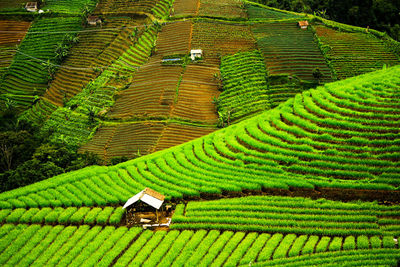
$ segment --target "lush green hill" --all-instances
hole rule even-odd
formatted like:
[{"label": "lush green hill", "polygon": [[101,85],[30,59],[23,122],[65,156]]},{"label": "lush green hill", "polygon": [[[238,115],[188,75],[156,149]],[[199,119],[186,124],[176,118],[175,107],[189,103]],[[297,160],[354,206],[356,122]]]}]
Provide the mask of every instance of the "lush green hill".
[{"label": "lush green hill", "polygon": [[246,121],[177,147],[111,167],[93,167],[70,173],[19,189],[1,194],[0,198],[3,208],[42,206],[61,206],[67,191],[78,199],[77,205],[101,205],[123,195],[127,197],[143,187],[150,187],[163,193],[169,198],[195,197],[204,194],[220,194],[224,192],[239,192],[243,190],[303,190],[305,195],[316,195],[327,196],[352,194],[352,198],[398,200],[400,180],[399,173],[399,130],[398,123],[400,111],[398,87],[400,80],[399,66],[339,82],[327,84],[314,90],[306,91],[276,108]]},{"label": "lush green hill", "polygon": [[[40,125],[42,133],[51,132],[46,143],[63,143],[63,148],[97,153],[107,161],[115,156],[137,158],[114,166],[92,166],[0,194],[0,266],[301,266],[340,265],[397,266],[400,259],[398,240],[400,236],[400,126],[400,66],[388,67],[398,63],[399,44],[378,32],[342,25],[313,16],[282,11],[239,0],[210,1],[206,0],[137,0],[99,0],[97,7],[92,0],[57,1],[47,0],[47,5],[52,12],[31,16],[9,1],[5,5],[11,11],[35,19],[10,66],[3,67],[2,90],[19,104],[29,107],[36,94],[46,90],[45,94],[20,117]],[[120,206],[145,186],[166,195],[166,203],[174,208],[169,229],[141,230]],[[78,41],[68,47],[68,54],[53,77],[50,69],[57,53],[53,45],[67,37],[66,33],[77,33]],[[82,25],[80,14],[91,9],[103,19],[103,25],[91,28]],[[188,61],[189,50],[203,48],[203,58],[194,62]],[[309,19],[311,26],[307,31],[296,27],[297,20]],[[74,27],[66,31],[56,28],[68,20]],[[162,59],[178,58],[178,64],[164,64]],[[21,56],[21,52],[35,56],[36,62]],[[327,82],[360,74],[364,75],[331,83]],[[0,31],[0,44],[9,38]],[[45,158],[48,167],[53,163],[50,155]],[[215,131],[218,123],[226,128]],[[368,60],[360,57],[369,51]],[[36,160],[47,153],[35,154]],[[55,38],[41,38],[49,33]]]}]

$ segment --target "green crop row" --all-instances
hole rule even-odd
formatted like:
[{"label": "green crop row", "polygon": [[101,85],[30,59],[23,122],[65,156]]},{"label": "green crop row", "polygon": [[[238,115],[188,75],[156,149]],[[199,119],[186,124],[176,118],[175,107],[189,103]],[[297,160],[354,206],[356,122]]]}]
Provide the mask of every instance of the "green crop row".
[{"label": "green crop row", "polygon": [[162,19],[166,19],[170,14],[170,10],[172,7],[174,0],[162,0],[158,2],[157,3],[152,9],[153,14],[157,17]]},{"label": "green crop row", "polygon": [[[340,28],[336,30],[323,26],[316,26],[315,29],[320,45],[326,48],[325,55],[335,70],[339,79],[343,79],[379,69],[387,65],[394,65],[399,63],[398,56],[394,53],[398,52],[399,44],[392,40],[383,38],[383,34],[375,31],[371,31],[360,28],[345,28],[346,26],[341,24],[323,20],[329,27]],[[384,41],[379,40],[381,37]]]},{"label": "green crop row", "polygon": [[82,11],[86,12],[90,12],[95,6],[97,2],[97,0],[46,0],[45,4],[42,8],[42,9],[47,10],[49,9],[52,13],[65,13],[71,15],[79,15],[83,12]]},{"label": "green crop row", "polygon": [[[5,224],[0,227],[0,260],[3,265],[34,266],[53,265],[84,266],[89,265],[108,266],[112,263],[118,266],[134,265],[141,266],[236,266],[239,264],[248,265],[249,263],[266,262],[272,263],[287,259],[292,260],[319,257],[346,251],[358,254],[376,250],[397,250],[393,237],[387,236],[382,238],[375,236],[369,239],[365,236],[356,238],[352,236],[345,238],[333,238],[290,234],[285,236],[279,233],[275,235],[226,231],[222,233],[218,231],[174,231],[143,231],[139,228],[114,227],[86,226],[65,226],[15,225]],[[359,246],[363,241],[368,246]]]},{"label": "green crop row", "polygon": [[222,81],[223,91],[217,99],[217,107],[221,121],[221,125],[227,123],[228,125],[232,122],[253,115],[270,108],[269,101],[267,78],[267,73],[262,56],[258,51],[252,51],[250,52],[241,52],[231,56],[225,56],[221,62],[221,77],[215,77]]},{"label": "green crop row", "polygon": [[[34,21],[29,30],[26,36],[19,46],[16,54],[12,62],[0,83],[2,97],[2,101],[6,98],[14,100],[20,107],[27,107],[44,92],[50,79],[49,74],[54,65],[58,63],[57,54],[56,50],[59,45],[63,45],[68,34],[70,39],[74,34],[64,32],[76,32],[82,28],[81,21],[81,17],[64,17],[62,18],[39,18]],[[63,51],[64,54],[69,51]]]},{"label": "green crop row", "polygon": [[120,208],[107,207],[103,208],[95,208],[83,207],[79,208],[73,207],[67,208],[41,208],[43,209],[35,208],[26,209],[20,208],[13,210],[4,209],[0,211],[0,221],[8,223],[39,223],[52,224],[56,223],[67,224],[119,224],[124,214],[124,210]]},{"label": "green crop row", "polygon": [[321,199],[315,200],[301,198],[281,197],[262,196],[258,197],[247,197],[235,199],[226,199],[214,201],[190,202],[184,207],[183,203],[178,205],[173,217],[171,228],[176,229],[212,229],[229,230],[271,232],[326,235],[334,236],[361,235],[371,235],[393,234],[392,230],[396,231],[396,226],[391,227],[386,226],[387,222],[397,226],[399,220],[378,219],[382,216],[399,216],[400,212],[397,206],[383,208],[375,203],[346,203]]},{"label": "green crop row", "polygon": [[[169,199],[173,198],[177,199],[188,196],[198,196],[204,193],[219,194],[223,192],[239,192],[244,189],[259,190],[266,188],[288,189],[292,187],[313,189],[317,187],[360,189],[371,190],[371,199],[376,197],[372,190],[387,190],[396,195],[399,173],[399,165],[395,160],[398,153],[399,139],[394,127],[385,125],[371,127],[347,118],[324,119],[309,112],[300,94],[295,100],[290,100],[275,109],[183,145],[149,155],[111,167],[91,167],[65,174],[22,188],[0,194],[0,208],[5,209],[36,207],[102,206],[124,203],[128,198],[147,187],[157,190]],[[389,99],[384,98],[382,88],[371,92],[374,88],[371,84],[385,85],[385,92],[395,93],[400,79],[398,66],[356,78],[326,85],[315,90],[329,93],[336,98],[348,98],[353,100],[343,100],[347,109],[361,112],[361,107],[384,115],[384,122],[396,121],[400,108]],[[366,100],[359,96],[368,91]],[[352,88],[363,90],[351,92]],[[313,91],[308,97],[314,98]],[[343,107],[337,99],[338,106]],[[335,113],[328,108],[329,113]]]},{"label": "green crop row", "polygon": [[373,250],[353,251],[354,250],[324,253],[320,253],[312,255],[304,255],[297,257],[259,262],[251,265],[253,266],[266,266],[264,265],[273,266],[336,266],[340,265],[371,266],[396,266],[398,259],[398,249],[371,249]]}]

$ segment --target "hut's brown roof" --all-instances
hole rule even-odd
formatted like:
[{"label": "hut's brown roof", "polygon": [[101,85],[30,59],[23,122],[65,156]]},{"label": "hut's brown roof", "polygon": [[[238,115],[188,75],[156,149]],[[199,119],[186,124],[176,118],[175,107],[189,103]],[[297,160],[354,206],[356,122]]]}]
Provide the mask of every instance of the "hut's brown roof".
[{"label": "hut's brown roof", "polygon": [[149,195],[162,201],[165,199],[165,196],[161,194],[160,193],[153,190],[149,188],[145,188],[144,193]]},{"label": "hut's brown roof", "polygon": [[309,26],[309,22],[307,21],[299,21],[298,23],[300,27],[305,26]]},{"label": "hut's brown roof", "polygon": [[27,2],[26,5],[26,7],[32,8],[36,8],[38,4],[37,2]]}]

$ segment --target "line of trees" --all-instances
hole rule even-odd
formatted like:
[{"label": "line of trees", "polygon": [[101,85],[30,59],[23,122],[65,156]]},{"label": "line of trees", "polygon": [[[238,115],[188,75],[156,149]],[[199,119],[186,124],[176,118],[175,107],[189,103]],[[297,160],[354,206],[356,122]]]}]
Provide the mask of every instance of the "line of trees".
[{"label": "line of trees", "polygon": [[362,27],[370,26],[371,28],[385,32],[389,34],[393,38],[400,41],[400,0],[255,0],[258,2],[263,4],[281,9],[299,12],[311,13],[315,13],[326,18],[339,22]]}]

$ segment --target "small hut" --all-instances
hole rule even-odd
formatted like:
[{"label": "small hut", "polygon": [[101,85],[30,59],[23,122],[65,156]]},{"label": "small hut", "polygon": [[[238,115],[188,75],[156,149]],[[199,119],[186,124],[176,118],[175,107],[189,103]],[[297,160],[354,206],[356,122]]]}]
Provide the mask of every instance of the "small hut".
[{"label": "small hut", "polygon": [[25,6],[25,9],[29,12],[37,12],[38,10],[38,2],[27,2]]},{"label": "small hut", "polygon": [[309,23],[308,21],[300,21],[299,20],[298,25],[301,29],[305,29],[306,31],[307,27],[308,29]]},{"label": "small hut", "polygon": [[[123,209],[127,209],[129,214],[129,212],[131,212],[142,211],[140,212],[146,211],[150,211],[153,207],[155,210],[157,219],[157,223],[159,220],[159,216],[158,211],[164,202],[165,196],[149,188],[145,188],[145,189],[135,195],[129,199],[128,200],[123,207]],[[145,205],[142,204],[144,203]]]},{"label": "small hut", "polygon": [[190,55],[190,56],[192,60],[193,61],[199,58],[202,58],[203,52],[201,49],[193,49],[195,50],[191,50]]},{"label": "small hut", "polygon": [[88,25],[93,26],[101,25],[102,24],[102,20],[97,16],[89,16],[87,19],[87,21]]}]

